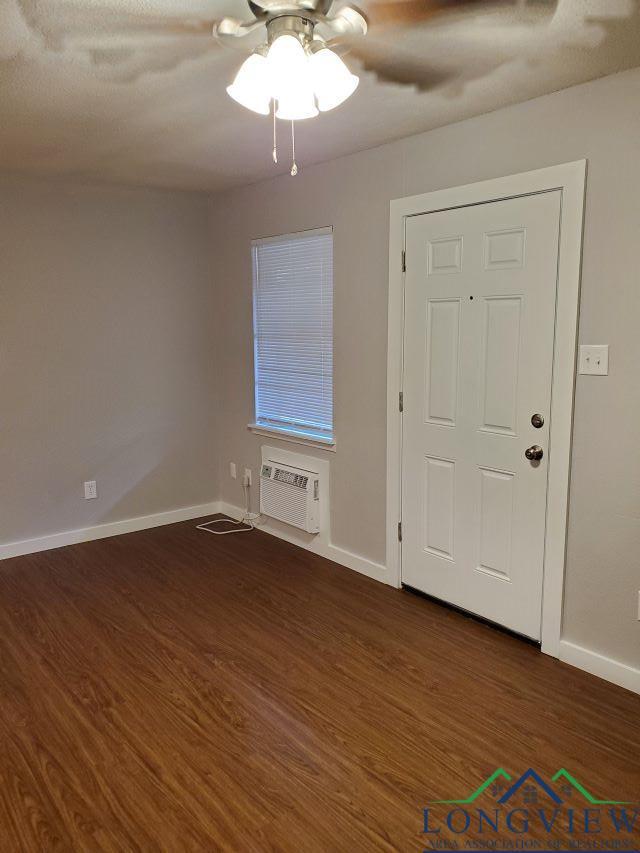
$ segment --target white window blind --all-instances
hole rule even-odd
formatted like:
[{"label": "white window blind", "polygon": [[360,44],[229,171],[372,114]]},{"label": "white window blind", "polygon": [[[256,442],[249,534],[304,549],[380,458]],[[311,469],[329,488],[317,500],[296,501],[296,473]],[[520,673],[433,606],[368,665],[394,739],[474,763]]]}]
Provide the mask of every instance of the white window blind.
[{"label": "white window blind", "polygon": [[333,440],[333,237],[331,227],[256,241],[252,244],[253,258],[255,388],[256,425],[281,430],[328,441]]}]

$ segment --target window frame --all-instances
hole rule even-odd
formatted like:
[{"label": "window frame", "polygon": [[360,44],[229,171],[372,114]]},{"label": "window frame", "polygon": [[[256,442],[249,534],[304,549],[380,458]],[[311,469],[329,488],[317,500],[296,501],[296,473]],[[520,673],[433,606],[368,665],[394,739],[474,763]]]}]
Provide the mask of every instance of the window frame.
[{"label": "window frame", "polygon": [[[326,235],[331,235],[333,253],[333,226],[325,226],[316,228],[281,234],[251,240],[252,308],[253,363],[253,377],[254,389],[253,393],[254,421],[248,424],[248,429],[257,434],[276,438],[294,443],[330,450],[336,449],[335,421],[335,391],[334,380],[335,372],[332,367],[332,435],[325,437],[310,433],[301,429],[258,420],[258,396],[257,373],[258,365],[257,342],[257,301],[256,294],[258,282],[257,269],[257,251],[259,247],[292,239]],[[334,339],[334,327],[332,322],[331,336],[332,350]],[[331,283],[333,298],[334,280],[333,269]]]}]

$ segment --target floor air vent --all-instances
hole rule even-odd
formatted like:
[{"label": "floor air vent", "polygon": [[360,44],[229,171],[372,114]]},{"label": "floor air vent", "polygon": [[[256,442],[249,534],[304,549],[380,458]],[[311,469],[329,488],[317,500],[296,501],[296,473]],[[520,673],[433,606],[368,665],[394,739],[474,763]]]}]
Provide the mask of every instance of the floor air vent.
[{"label": "floor air vent", "polygon": [[260,480],[260,513],[299,528],[309,533],[318,533],[320,529],[319,520],[319,477],[317,473],[287,465],[283,465],[272,460],[265,460],[262,465]]}]

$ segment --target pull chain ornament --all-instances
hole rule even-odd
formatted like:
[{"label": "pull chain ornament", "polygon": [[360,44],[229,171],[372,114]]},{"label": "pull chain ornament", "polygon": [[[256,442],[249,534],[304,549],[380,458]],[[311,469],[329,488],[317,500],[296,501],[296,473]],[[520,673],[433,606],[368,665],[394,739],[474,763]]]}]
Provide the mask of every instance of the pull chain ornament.
[{"label": "pull chain ornament", "polygon": [[273,146],[272,155],[273,161],[276,166],[278,162],[277,149],[277,140],[276,117],[276,109],[277,103],[275,99],[273,101]]},{"label": "pull chain ornament", "polygon": [[295,152],[295,140],[294,121],[291,121],[292,150],[292,164],[290,174],[295,177],[298,173],[298,167],[296,163]]}]

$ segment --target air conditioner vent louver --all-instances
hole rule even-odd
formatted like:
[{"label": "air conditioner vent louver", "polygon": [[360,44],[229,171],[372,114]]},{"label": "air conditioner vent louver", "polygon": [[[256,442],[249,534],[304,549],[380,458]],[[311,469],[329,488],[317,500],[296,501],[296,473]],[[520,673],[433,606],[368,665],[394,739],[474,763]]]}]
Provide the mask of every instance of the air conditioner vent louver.
[{"label": "air conditioner vent louver", "polygon": [[273,479],[306,490],[309,477],[301,474],[297,474],[292,471],[281,468],[276,468]]},{"label": "air conditioner vent louver", "polygon": [[261,513],[311,533],[319,533],[319,474],[289,466],[277,465],[270,460],[262,465],[260,480],[260,509]]}]

